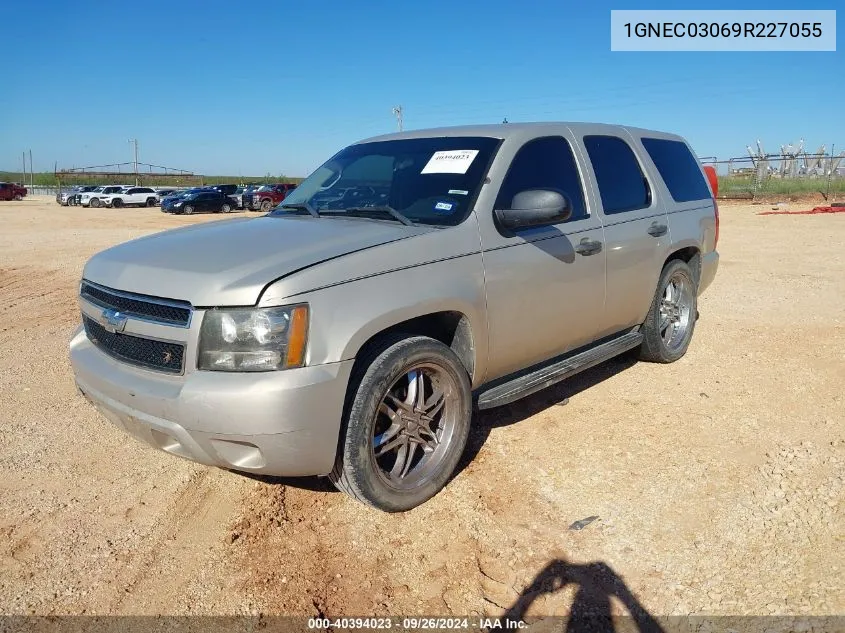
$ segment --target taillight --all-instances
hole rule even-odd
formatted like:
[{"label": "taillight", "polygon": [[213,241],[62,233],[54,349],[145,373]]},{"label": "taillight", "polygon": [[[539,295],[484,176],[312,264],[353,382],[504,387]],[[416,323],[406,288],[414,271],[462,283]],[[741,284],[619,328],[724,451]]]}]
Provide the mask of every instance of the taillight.
[{"label": "taillight", "polygon": [[719,223],[720,225],[719,217],[719,213],[718,204],[714,197],[713,204],[714,204],[715,222],[715,230],[714,251],[718,243],[719,235]]}]

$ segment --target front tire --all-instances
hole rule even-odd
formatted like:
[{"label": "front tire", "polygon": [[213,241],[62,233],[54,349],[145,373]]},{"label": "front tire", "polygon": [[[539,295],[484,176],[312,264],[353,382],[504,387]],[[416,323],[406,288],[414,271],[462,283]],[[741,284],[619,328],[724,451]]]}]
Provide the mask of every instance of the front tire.
[{"label": "front tire", "polygon": [[644,339],[639,351],[639,358],[646,361],[671,364],[685,355],[693,335],[697,318],[697,296],[698,290],[693,273],[688,264],[679,260],[673,260],[665,265],[660,277],[655,295],[642,329]]},{"label": "front tire", "polygon": [[454,352],[441,342],[427,337],[415,337],[387,340],[361,361],[360,370],[352,379],[345,421],[345,428],[335,466],[329,477],[336,487],[359,501],[386,512],[397,512],[409,510],[427,501],[445,486],[463,453],[469,431],[472,412],[471,387],[467,372]]},{"label": "front tire", "polygon": [[260,206],[260,210],[265,213],[266,213],[270,211],[272,207],[272,201],[269,199],[265,199],[261,201]]},{"label": "front tire", "polygon": [[112,207],[115,208],[120,208],[123,206],[123,202],[121,198],[117,198],[112,201]]},{"label": "front tire", "polygon": [[223,204],[221,209],[223,213],[230,213],[231,211],[231,206],[227,204]]},{"label": "front tire", "polygon": [[156,198],[152,197],[151,197],[146,200],[146,206],[148,207],[152,207],[156,206]]},{"label": "front tire", "polygon": [[16,201],[22,201],[23,197],[21,194],[15,194],[14,199]]},{"label": "front tire", "polygon": [[194,209],[191,205],[185,205],[183,208],[183,213],[186,215],[190,215],[193,213]]}]

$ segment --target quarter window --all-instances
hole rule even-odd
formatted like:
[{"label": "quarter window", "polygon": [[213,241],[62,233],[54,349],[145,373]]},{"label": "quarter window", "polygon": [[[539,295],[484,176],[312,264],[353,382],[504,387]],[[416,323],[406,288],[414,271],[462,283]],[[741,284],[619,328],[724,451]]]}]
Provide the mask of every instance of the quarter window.
[{"label": "quarter window", "polygon": [[694,157],[685,143],[675,140],[648,138],[641,138],[642,143],[655,165],[675,202],[685,202],[708,199],[712,196],[702,173],[698,160]]},{"label": "quarter window", "polygon": [[557,191],[566,195],[572,203],[572,215],[568,221],[586,218],[586,210],[581,180],[570,144],[564,137],[550,136],[535,139],[527,142],[519,149],[513,160],[500,190],[496,203],[496,209],[511,209],[512,200],[517,193],[531,189],[548,189]]},{"label": "quarter window", "polygon": [[625,141],[618,137],[602,135],[584,136],[584,144],[592,164],[605,214],[613,214],[645,208],[651,204],[651,194],[649,186],[632,149]]}]

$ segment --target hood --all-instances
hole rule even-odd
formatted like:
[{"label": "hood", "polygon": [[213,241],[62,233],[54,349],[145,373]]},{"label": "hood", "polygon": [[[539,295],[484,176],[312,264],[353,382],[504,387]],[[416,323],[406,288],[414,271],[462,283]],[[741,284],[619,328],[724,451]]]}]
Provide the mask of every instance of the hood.
[{"label": "hood", "polygon": [[412,227],[391,223],[361,219],[262,216],[258,218],[237,218],[180,228],[136,239],[100,252],[89,260],[83,271],[83,278],[114,289],[172,299],[190,301],[195,307],[256,305],[263,288],[275,280],[323,261],[364,249],[436,230],[431,227]]}]

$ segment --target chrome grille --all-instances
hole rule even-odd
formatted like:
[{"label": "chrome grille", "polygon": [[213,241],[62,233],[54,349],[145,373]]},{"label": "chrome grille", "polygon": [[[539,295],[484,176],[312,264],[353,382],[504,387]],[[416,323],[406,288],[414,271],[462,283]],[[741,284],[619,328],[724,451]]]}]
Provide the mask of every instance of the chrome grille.
[{"label": "chrome grille", "polygon": [[80,290],[80,294],[83,298],[100,307],[113,309],[129,316],[169,325],[189,327],[192,310],[191,306],[188,302],[161,299],[139,295],[124,293],[83,281]]},{"label": "chrome grille", "polygon": [[109,332],[90,317],[83,315],[83,323],[86,334],[90,341],[105,353],[117,359],[134,365],[176,374],[182,374],[185,346],[179,343],[159,341],[126,334]]}]

